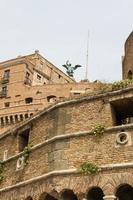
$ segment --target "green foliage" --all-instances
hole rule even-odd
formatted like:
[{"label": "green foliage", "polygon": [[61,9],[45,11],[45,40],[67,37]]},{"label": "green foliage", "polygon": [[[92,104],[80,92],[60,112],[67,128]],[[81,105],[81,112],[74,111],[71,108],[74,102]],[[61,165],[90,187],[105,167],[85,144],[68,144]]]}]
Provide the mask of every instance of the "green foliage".
[{"label": "green foliage", "polygon": [[95,125],[96,126],[92,129],[92,133],[96,136],[102,136],[105,131],[105,126],[100,124],[99,124]]},{"label": "green foliage", "polygon": [[94,164],[93,163],[85,162],[82,164],[81,164],[80,168],[82,173],[87,174],[97,174],[100,170],[100,168]]},{"label": "green foliage", "polygon": [[113,83],[112,86],[112,91],[118,90],[128,87],[128,86],[133,84],[133,79],[129,80],[131,79],[125,79],[127,80],[118,81]]},{"label": "green foliage", "polygon": [[30,147],[28,146],[24,148],[23,157],[24,155],[24,162],[26,166],[28,163],[29,156],[30,152]]},{"label": "green foliage", "polygon": [[4,163],[3,165],[2,161],[0,161],[0,182],[3,181],[4,177],[3,175]]}]

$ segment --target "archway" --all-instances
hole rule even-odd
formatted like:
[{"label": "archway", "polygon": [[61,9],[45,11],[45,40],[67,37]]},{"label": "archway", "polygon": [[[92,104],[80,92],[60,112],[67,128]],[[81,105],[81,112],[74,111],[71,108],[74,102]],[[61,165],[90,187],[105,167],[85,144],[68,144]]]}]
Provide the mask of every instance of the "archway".
[{"label": "archway", "polygon": [[91,188],[87,194],[87,200],[103,200],[104,194],[101,188],[99,187],[95,187]]},{"label": "archway", "polygon": [[26,200],[32,200],[34,199],[30,196],[25,199]]},{"label": "archway", "polygon": [[64,200],[78,200],[77,196],[76,195],[73,191],[69,189],[66,189],[62,191],[61,195],[61,199]]},{"label": "archway", "polygon": [[117,190],[116,193],[116,197],[120,200],[133,200],[133,187],[131,185],[127,184],[125,184],[121,185]]},{"label": "archway", "polygon": [[128,72],[128,79],[132,79],[133,77],[132,71],[130,69]]},{"label": "archway", "polygon": [[43,193],[40,197],[39,200],[57,200],[55,197],[47,193]]}]

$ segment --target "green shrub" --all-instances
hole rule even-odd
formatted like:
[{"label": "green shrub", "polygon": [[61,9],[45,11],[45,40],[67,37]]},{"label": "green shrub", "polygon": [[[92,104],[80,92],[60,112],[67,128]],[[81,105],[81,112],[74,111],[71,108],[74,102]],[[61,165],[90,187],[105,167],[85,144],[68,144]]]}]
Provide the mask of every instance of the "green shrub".
[{"label": "green shrub", "polygon": [[80,168],[82,173],[87,174],[97,174],[100,170],[100,168],[94,164],[93,163],[85,162],[82,164],[81,164]]},{"label": "green shrub", "polygon": [[133,84],[133,79],[129,80],[131,79],[127,79],[119,81],[113,83],[112,86],[112,91],[118,90],[128,87],[128,86]]},{"label": "green shrub", "polygon": [[3,165],[2,161],[0,161],[0,182],[3,181],[4,177],[3,175],[4,163]]},{"label": "green shrub", "polygon": [[23,157],[24,155],[24,161],[25,165],[29,163],[28,162],[30,151],[30,147],[28,146],[24,148]]},{"label": "green shrub", "polygon": [[105,126],[100,124],[99,124],[95,125],[96,126],[92,129],[92,133],[96,136],[102,136],[105,131]]}]

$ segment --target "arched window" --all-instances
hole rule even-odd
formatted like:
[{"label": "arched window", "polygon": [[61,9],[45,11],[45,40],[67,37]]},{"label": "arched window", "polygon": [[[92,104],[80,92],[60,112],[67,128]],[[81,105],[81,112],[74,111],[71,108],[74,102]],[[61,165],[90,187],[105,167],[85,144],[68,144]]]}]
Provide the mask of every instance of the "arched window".
[{"label": "arched window", "polygon": [[20,114],[20,120],[23,121],[23,116],[24,115]]},{"label": "arched window", "polygon": [[76,195],[73,191],[69,189],[65,189],[62,193],[61,195],[61,199],[64,200],[78,200],[77,196]]},{"label": "arched window", "polygon": [[26,112],[25,117],[26,120],[28,118],[28,114]]},{"label": "arched window", "polygon": [[47,97],[47,101],[51,103],[52,103],[56,102],[56,96],[52,95],[48,96]]},{"label": "arched window", "polygon": [[1,122],[1,126],[4,126],[4,120],[2,116],[0,120]]},{"label": "arched window", "polygon": [[101,188],[99,187],[94,187],[90,189],[87,195],[87,200],[103,200],[104,194]]},{"label": "arched window", "polygon": [[51,195],[47,193],[43,193],[40,197],[39,200],[58,200],[56,198]]},{"label": "arched window", "polygon": [[34,116],[33,115],[33,113],[30,113],[30,117]]},{"label": "arched window", "polygon": [[5,123],[8,124],[9,123],[8,118],[8,116],[6,116],[5,119]]},{"label": "arched window", "polygon": [[34,199],[30,196],[25,199],[26,200],[32,200]]},{"label": "arched window", "polygon": [[130,81],[133,77],[132,71],[130,70],[129,69],[128,75],[128,79],[130,79]]},{"label": "arched window", "polygon": [[13,121],[13,116],[10,116],[10,122],[12,125]]},{"label": "arched window", "polygon": [[133,187],[128,184],[124,184],[122,185],[117,189],[116,193],[116,197],[120,200],[133,200]]},{"label": "arched window", "polygon": [[18,122],[18,115],[15,115],[15,122]]}]

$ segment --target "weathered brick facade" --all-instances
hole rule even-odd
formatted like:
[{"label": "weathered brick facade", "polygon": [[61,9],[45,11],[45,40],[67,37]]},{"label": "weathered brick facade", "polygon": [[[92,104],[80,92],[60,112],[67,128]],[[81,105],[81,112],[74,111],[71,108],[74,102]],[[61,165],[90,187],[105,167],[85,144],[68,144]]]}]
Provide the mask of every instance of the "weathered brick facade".
[{"label": "weathered brick facade", "polygon": [[[91,95],[91,93],[101,88],[99,84],[83,83],[74,83],[62,84],[65,89],[65,93],[59,84],[46,84],[45,88],[39,86],[29,87],[29,92],[25,86],[24,92],[25,97],[28,92],[34,93],[34,89],[37,88],[44,94],[46,88],[55,91],[60,88],[58,95],[69,98],[70,92],[70,87],[75,87],[74,91],[79,90],[91,90],[88,95],[77,98],[68,99],[62,102],[58,102],[48,107],[49,104],[44,103],[39,112],[37,112],[32,116],[26,120],[22,121],[1,133],[0,138],[0,158],[1,162],[0,169],[0,200],[55,200],[59,199],[68,200],[81,200],[85,199],[90,200],[115,200],[116,198],[120,200],[131,200],[133,197],[133,160],[132,156],[133,144],[133,108],[132,104],[133,100],[133,85],[124,89]],[[97,173],[91,174],[92,173],[84,174],[81,170],[81,165],[87,162],[93,164],[100,169]],[[103,134],[97,136],[94,131],[94,127],[98,124],[105,127]]]}]

